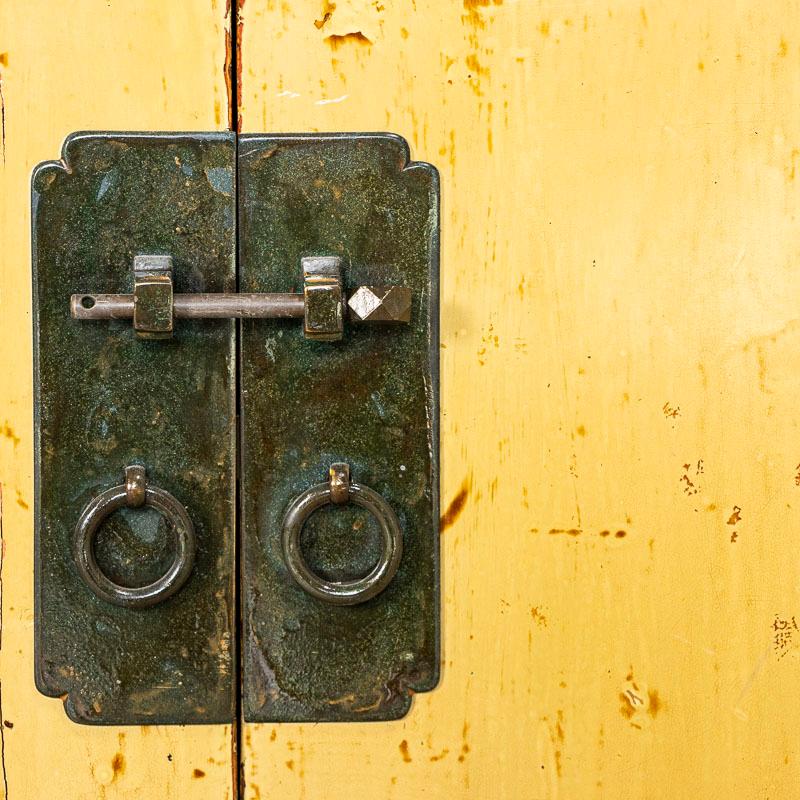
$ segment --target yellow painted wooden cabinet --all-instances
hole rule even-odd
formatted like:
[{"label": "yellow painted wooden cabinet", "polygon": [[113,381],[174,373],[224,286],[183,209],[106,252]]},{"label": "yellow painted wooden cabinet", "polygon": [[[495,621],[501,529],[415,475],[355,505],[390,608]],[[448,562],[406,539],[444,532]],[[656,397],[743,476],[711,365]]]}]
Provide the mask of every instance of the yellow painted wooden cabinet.
[{"label": "yellow painted wooden cabinet", "polygon": [[[0,470],[2,513],[0,692],[2,788],[9,799],[172,798],[319,800],[396,798],[537,800],[727,798],[761,800],[800,797],[800,558],[800,217],[800,10],[794,0],[606,0],[240,0],[233,10],[222,0],[72,0],[1,0],[0,5]],[[36,162],[54,157],[71,130],[216,130],[234,120],[244,132],[391,130],[408,138],[415,158],[436,163],[442,177],[442,682],[399,723],[244,726],[239,743],[231,726],[104,728],[76,726],[33,686],[32,419],[29,175]]]}]

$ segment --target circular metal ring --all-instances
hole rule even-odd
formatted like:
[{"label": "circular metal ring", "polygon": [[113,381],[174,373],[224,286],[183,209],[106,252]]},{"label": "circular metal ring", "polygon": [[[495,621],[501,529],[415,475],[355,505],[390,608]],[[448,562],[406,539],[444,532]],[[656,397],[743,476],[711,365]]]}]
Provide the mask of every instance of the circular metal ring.
[{"label": "circular metal ring", "polygon": [[98,565],[94,551],[94,537],[101,524],[109,515],[123,507],[133,507],[129,492],[129,486],[122,484],[105,491],[90,501],[84,509],[77,523],[74,536],[75,556],[80,574],[92,590],[102,599],[113,604],[129,608],[146,608],[159,603],[174,595],[185,583],[193,569],[196,545],[194,527],[183,505],[170,493],[157,487],[145,486],[144,501],[138,507],[152,507],[172,523],[176,550],[174,560],[165,574],[152,583],[139,587],[126,587],[111,581]]},{"label": "circular metal ring", "polygon": [[364,577],[346,581],[335,581],[324,579],[309,568],[302,553],[300,539],[304,524],[314,511],[331,502],[331,483],[323,483],[311,487],[295,498],[288,507],[284,517],[282,534],[284,555],[287,567],[297,583],[312,596],[336,605],[355,605],[373,598],[385,589],[396,574],[402,555],[402,535],[398,518],[393,510],[380,494],[365,486],[350,482],[348,489],[349,500],[370,512],[380,524],[383,542],[381,555],[375,566]]}]

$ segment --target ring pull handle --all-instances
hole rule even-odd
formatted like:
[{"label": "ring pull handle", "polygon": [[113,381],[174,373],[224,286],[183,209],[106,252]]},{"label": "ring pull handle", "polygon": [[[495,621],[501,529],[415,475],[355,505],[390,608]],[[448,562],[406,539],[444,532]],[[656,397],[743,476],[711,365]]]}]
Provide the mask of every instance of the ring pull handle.
[{"label": "ring pull handle", "polygon": [[[282,539],[285,562],[292,577],[306,592],[318,599],[337,605],[354,605],[365,602],[381,593],[394,578],[401,560],[403,544],[399,520],[391,507],[381,495],[368,487],[351,481],[349,464],[335,463],[330,466],[328,482],[314,485],[293,499],[285,513],[282,529]],[[380,557],[374,567],[363,577],[346,581],[327,580],[313,571],[305,561],[300,544],[303,526],[314,511],[329,503],[341,506],[351,502],[369,511],[379,523],[382,535],[382,548]]]},{"label": "ring pull handle", "polygon": [[[82,511],[74,532],[75,559],[81,576],[96,595],[107,602],[129,608],[146,608],[162,602],[179,591],[186,582],[193,569],[196,546],[194,526],[184,506],[169,492],[147,483],[145,469],[143,465],[129,465],[125,471],[125,482],[103,492],[89,502]],[[94,538],[103,521],[113,513],[123,507],[132,508],[152,507],[159,512],[171,523],[175,540],[175,558],[166,573],[152,583],[139,587],[127,587],[116,583],[106,576],[97,562],[94,551]]]}]

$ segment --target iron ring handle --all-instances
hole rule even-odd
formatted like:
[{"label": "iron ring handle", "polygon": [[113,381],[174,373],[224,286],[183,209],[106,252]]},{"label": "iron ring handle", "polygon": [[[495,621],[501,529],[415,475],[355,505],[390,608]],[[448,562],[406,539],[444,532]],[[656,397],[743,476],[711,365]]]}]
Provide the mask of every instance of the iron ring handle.
[{"label": "iron ring handle", "polygon": [[[144,467],[136,465],[126,468],[126,482],[103,492],[89,502],[82,511],[74,532],[75,559],[81,576],[96,595],[107,602],[128,608],[146,608],[157,604],[176,594],[185,583],[193,569],[196,546],[194,527],[184,506],[169,492],[146,483]],[[102,522],[112,513],[124,507],[146,507],[153,507],[172,523],[176,548],[174,560],[165,574],[152,583],[139,587],[128,587],[115,583],[107,577],[98,564],[94,552],[94,537]]]},{"label": "iron ring handle", "polygon": [[[285,513],[282,529],[282,539],[285,562],[292,577],[311,596],[335,605],[356,605],[375,597],[385,589],[395,576],[402,556],[403,542],[399,520],[391,507],[381,495],[368,487],[349,481],[349,467],[345,464],[333,464],[330,470],[331,482],[314,485],[293,499]],[[302,553],[300,539],[304,524],[315,511],[329,503],[340,505],[350,501],[370,512],[379,523],[382,535],[382,549],[380,558],[370,572],[360,578],[346,581],[327,580],[310,569]]]}]

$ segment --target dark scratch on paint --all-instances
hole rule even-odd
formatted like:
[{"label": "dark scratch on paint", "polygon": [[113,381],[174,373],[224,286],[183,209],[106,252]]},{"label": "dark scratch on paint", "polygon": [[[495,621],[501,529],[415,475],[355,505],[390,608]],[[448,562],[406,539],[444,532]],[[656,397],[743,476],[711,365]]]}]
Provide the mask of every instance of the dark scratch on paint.
[{"label": "dark scratch on paint", "polygon": [[[5,165],[6,159],[6,136],[5,113],[5,104],[3,92],[3,77],[1,69],[0,72],[0,140],[2,143],[2,150],[3,162]],[[6,66],[8,62],[8,54],[3,52],[0,56],[0,66]]]},{"label": "dark scratch on paint", "polygon": [[450,503],[440,519],[440,533],[445,531],[449,527],[453,525],[462,512],[466,504],[472,483],[471,476],[465,478],[459,491]]}]

